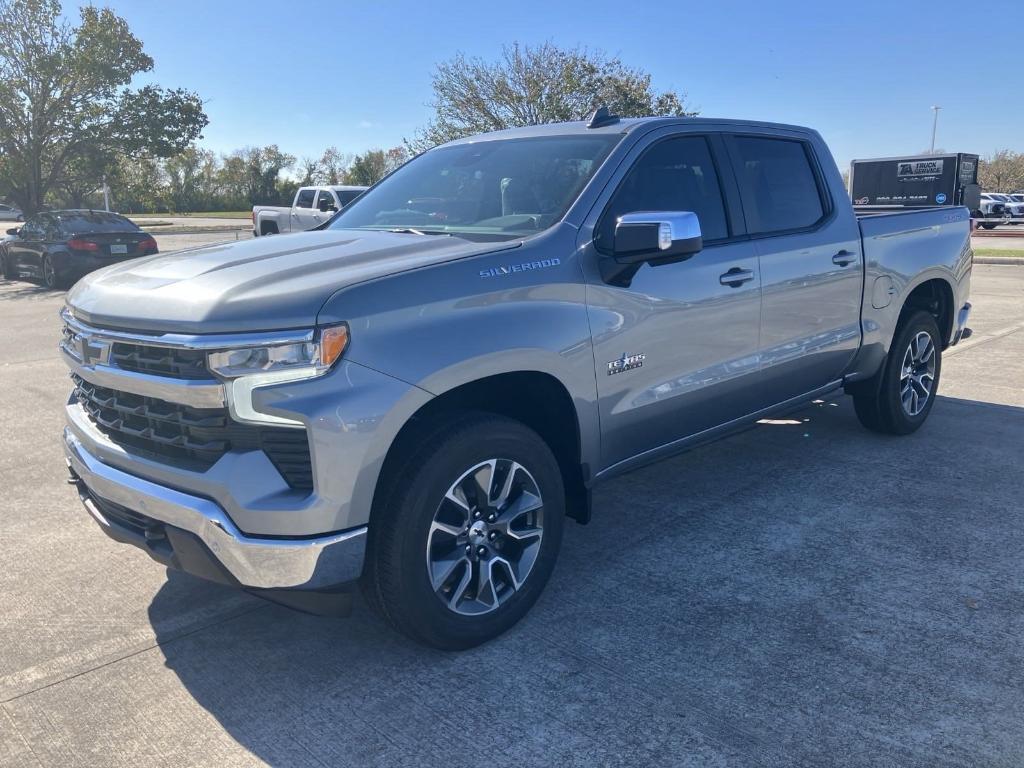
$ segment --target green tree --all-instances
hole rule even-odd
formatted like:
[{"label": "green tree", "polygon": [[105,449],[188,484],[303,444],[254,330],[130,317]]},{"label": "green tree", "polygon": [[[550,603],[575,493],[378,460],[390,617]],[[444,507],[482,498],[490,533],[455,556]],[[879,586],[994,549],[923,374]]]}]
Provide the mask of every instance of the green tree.
[{"label": "green tree", "polygon": [[408,158],[408,153],[403,147],[396,147],[388,150],[371,150],[361,155],[357,155],[345,173],[344,184],[371,186],[404,163]]},{"label": "green tree", "polygon": [[199,210],[211,210],[219,207],[216,197],[216,157],[211,151],[201,149],[193,145],[176,155],[165,160],[163,164],[164,176],[166,180],[166,196],[171,209],[177,212],[191,212]]},{"label": "green tree", "polygon": [[249,147],[235,152],[225,158],[219,175],[222,187],[235,205],[243,206],[265,204],[269,205],[282,204],[293,194],[295,186],[282,180],[281,173],[294,165],[295,157],[281,151],[276,144],[263,147]]},{"label": "green tree", "polygon": [[[68,177],[100,162],[109,163],[112,157],[166,157],[181,151],[199,136],[207,121],[198,95],[181,89],[165,89],[151,85],[132,90],[128,85],[135,75],[152,70],[153,60],[144,52],[142,42],[132,34],[126,22],[110,10],[87,6],[81,9],[78,27],[62,19],[59,0],[0,0],[0,188],[7,188],[12,198],[29,214],[41,209],[48,193],[69,181]],[[74,184],[80,191],[81,179]]]},{"label": "green tree", "polygon": [[652,88],[650,75],[624,64],[621,60],[579,48],[564,49],[547,42],[535,47],[517,44],[504,47],[500,57],[492,62],[457,54],[454,58],[438,65],[433,76],[435,118],[407,144],[415,151],[422,151],[438,144],[468,135],[514,127],[583,119],[601,104],[620,115],[630,117],[652,115],[694,115],[685,105],[685,94],[674,91],[657,92]]}]

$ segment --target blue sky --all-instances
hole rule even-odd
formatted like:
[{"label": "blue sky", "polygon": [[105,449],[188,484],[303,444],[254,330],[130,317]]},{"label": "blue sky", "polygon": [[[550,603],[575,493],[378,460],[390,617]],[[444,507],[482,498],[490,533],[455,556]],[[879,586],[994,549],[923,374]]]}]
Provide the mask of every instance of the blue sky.
[{"label": "blue sky", "polygon": [[842,167],[853,158],[921,152],[929,147],[933,104],[941,105],[937,146],[950,151],[989,153],[1002,147],[1024,152],[1024,61],[1019,52],[1024,26],[1024,1],[1010,0],[988,14],[980,3],[906,0],[711,2],[531,0],[492,2],[407,1],[311,2],[196,0],[110,0],[156,60],[155,71],[143,80],[195,89],[205,100],[210,122],[201,144],[216,151],[273,143],[296,156],[317,155],[329,144],[351,152],[396,145],[430,117],[430,79],[435,64],[459,52],[493,59],[504,43],[549,41],[567,47],[585,44],[651,72],[656,89],[681,89],[703,116],[774,120],[809,125],[821,130]]}]

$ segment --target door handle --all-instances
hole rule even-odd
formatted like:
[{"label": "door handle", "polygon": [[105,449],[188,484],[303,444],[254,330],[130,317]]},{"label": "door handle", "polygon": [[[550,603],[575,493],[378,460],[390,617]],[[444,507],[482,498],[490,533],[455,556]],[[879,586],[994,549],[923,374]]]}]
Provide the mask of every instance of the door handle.
[{"label": "door handle", "polygon": [[833,263],[839,266],[844,267],[856,261],[857,255],[844,249],[835,254],[832,258]]},{"label": "door handle", "polygon": [[754,271],[735,267],[720,276],[720,284],[735,288],[741,286],[742,284],[754,279]]}]

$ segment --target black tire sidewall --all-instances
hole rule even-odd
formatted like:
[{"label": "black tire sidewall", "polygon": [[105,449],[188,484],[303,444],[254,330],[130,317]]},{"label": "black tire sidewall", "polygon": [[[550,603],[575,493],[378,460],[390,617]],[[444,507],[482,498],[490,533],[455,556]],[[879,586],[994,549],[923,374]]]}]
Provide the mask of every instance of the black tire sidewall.
[{"label": "black tire sidewall", "polygon": [[[385,524],[392,525],[393,536],[378,537],[380,544],[388,548],[391,567],[379,584],[384,611],[397,627],[419,640],[439,648],[456,649],[472,647],[500,634],[515,624],[537,600],[551,574],[559,550],[565,514],[565,493],[557,461],[542,439],[522,424],[505,418],[484,416],[461,421],[443,438],[415,455],[407,466],[411,471],[406,489],[394,495],[385,514]],[[439,504],[453,482],[474,465],[491,458],[512,459],[526,468],[539,487],[544,504],[544,532],[538,557],[523,586],[496,610],[479,616],[462,616],[446,608],[432,590],[427,569],[426,548],[429,529]]]},{"label": "black tire sidewall", "polygon": [[[924,310],[918,310],[909,315],[900,326],[894,339],[886,363],[886,370],[879,404],[882,416],[891,432],[903,435],[912,433],[922,426],[927,419],[936,399],[941,377],[942,355],[942,340],[940,331],[934,317]],[[923,330],[930,335],[935,349],[936,361],[936,369],[931,394],[923,410],[915,416],[910,416],[903,408],[900,393],[900,377],[904,357],[911,339]]]},{"label": "black tire sidewall", "polygon": [[[45,287],[55,290],[59,287],[59,278],[57,274],[51,258],[48,256],[44,256],[42,264],[42,281]],[[47,281],[47,265],[49,265],[49,271],[52,276],[52,280]]]}]

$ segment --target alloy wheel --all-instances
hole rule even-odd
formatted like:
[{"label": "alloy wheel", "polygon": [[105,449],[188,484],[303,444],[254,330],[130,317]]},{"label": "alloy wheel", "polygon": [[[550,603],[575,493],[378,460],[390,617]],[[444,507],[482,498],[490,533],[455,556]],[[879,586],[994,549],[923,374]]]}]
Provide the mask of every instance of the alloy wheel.
[{"label": "alloy wheel", "polygon": [[934,385],[936,366],[936,351],[934,342],[930,334],[921,330],[911,339],[904,356],[900,379],[900,396],[903,408],[907,415],[914,417],[922,412],[931,398]]},{"label": "alloy wheel", "polygon": [[431,587],[440,600],[453,612],[463,615],[478,615],[491,612],[503,604],[524,585],[538,557],[543,536],[544,508],[540,490],[532,475],[520,464],[510,459],[494,458],[479,463],[466,471],[450,486],[435,513],[427,538],[426,561]]},{"label": "alloy wheel", "polygon": [[49,257],[45,257],[42,264],[44,285],[49,288],[56,288],[56,277],[52,262]]}]

